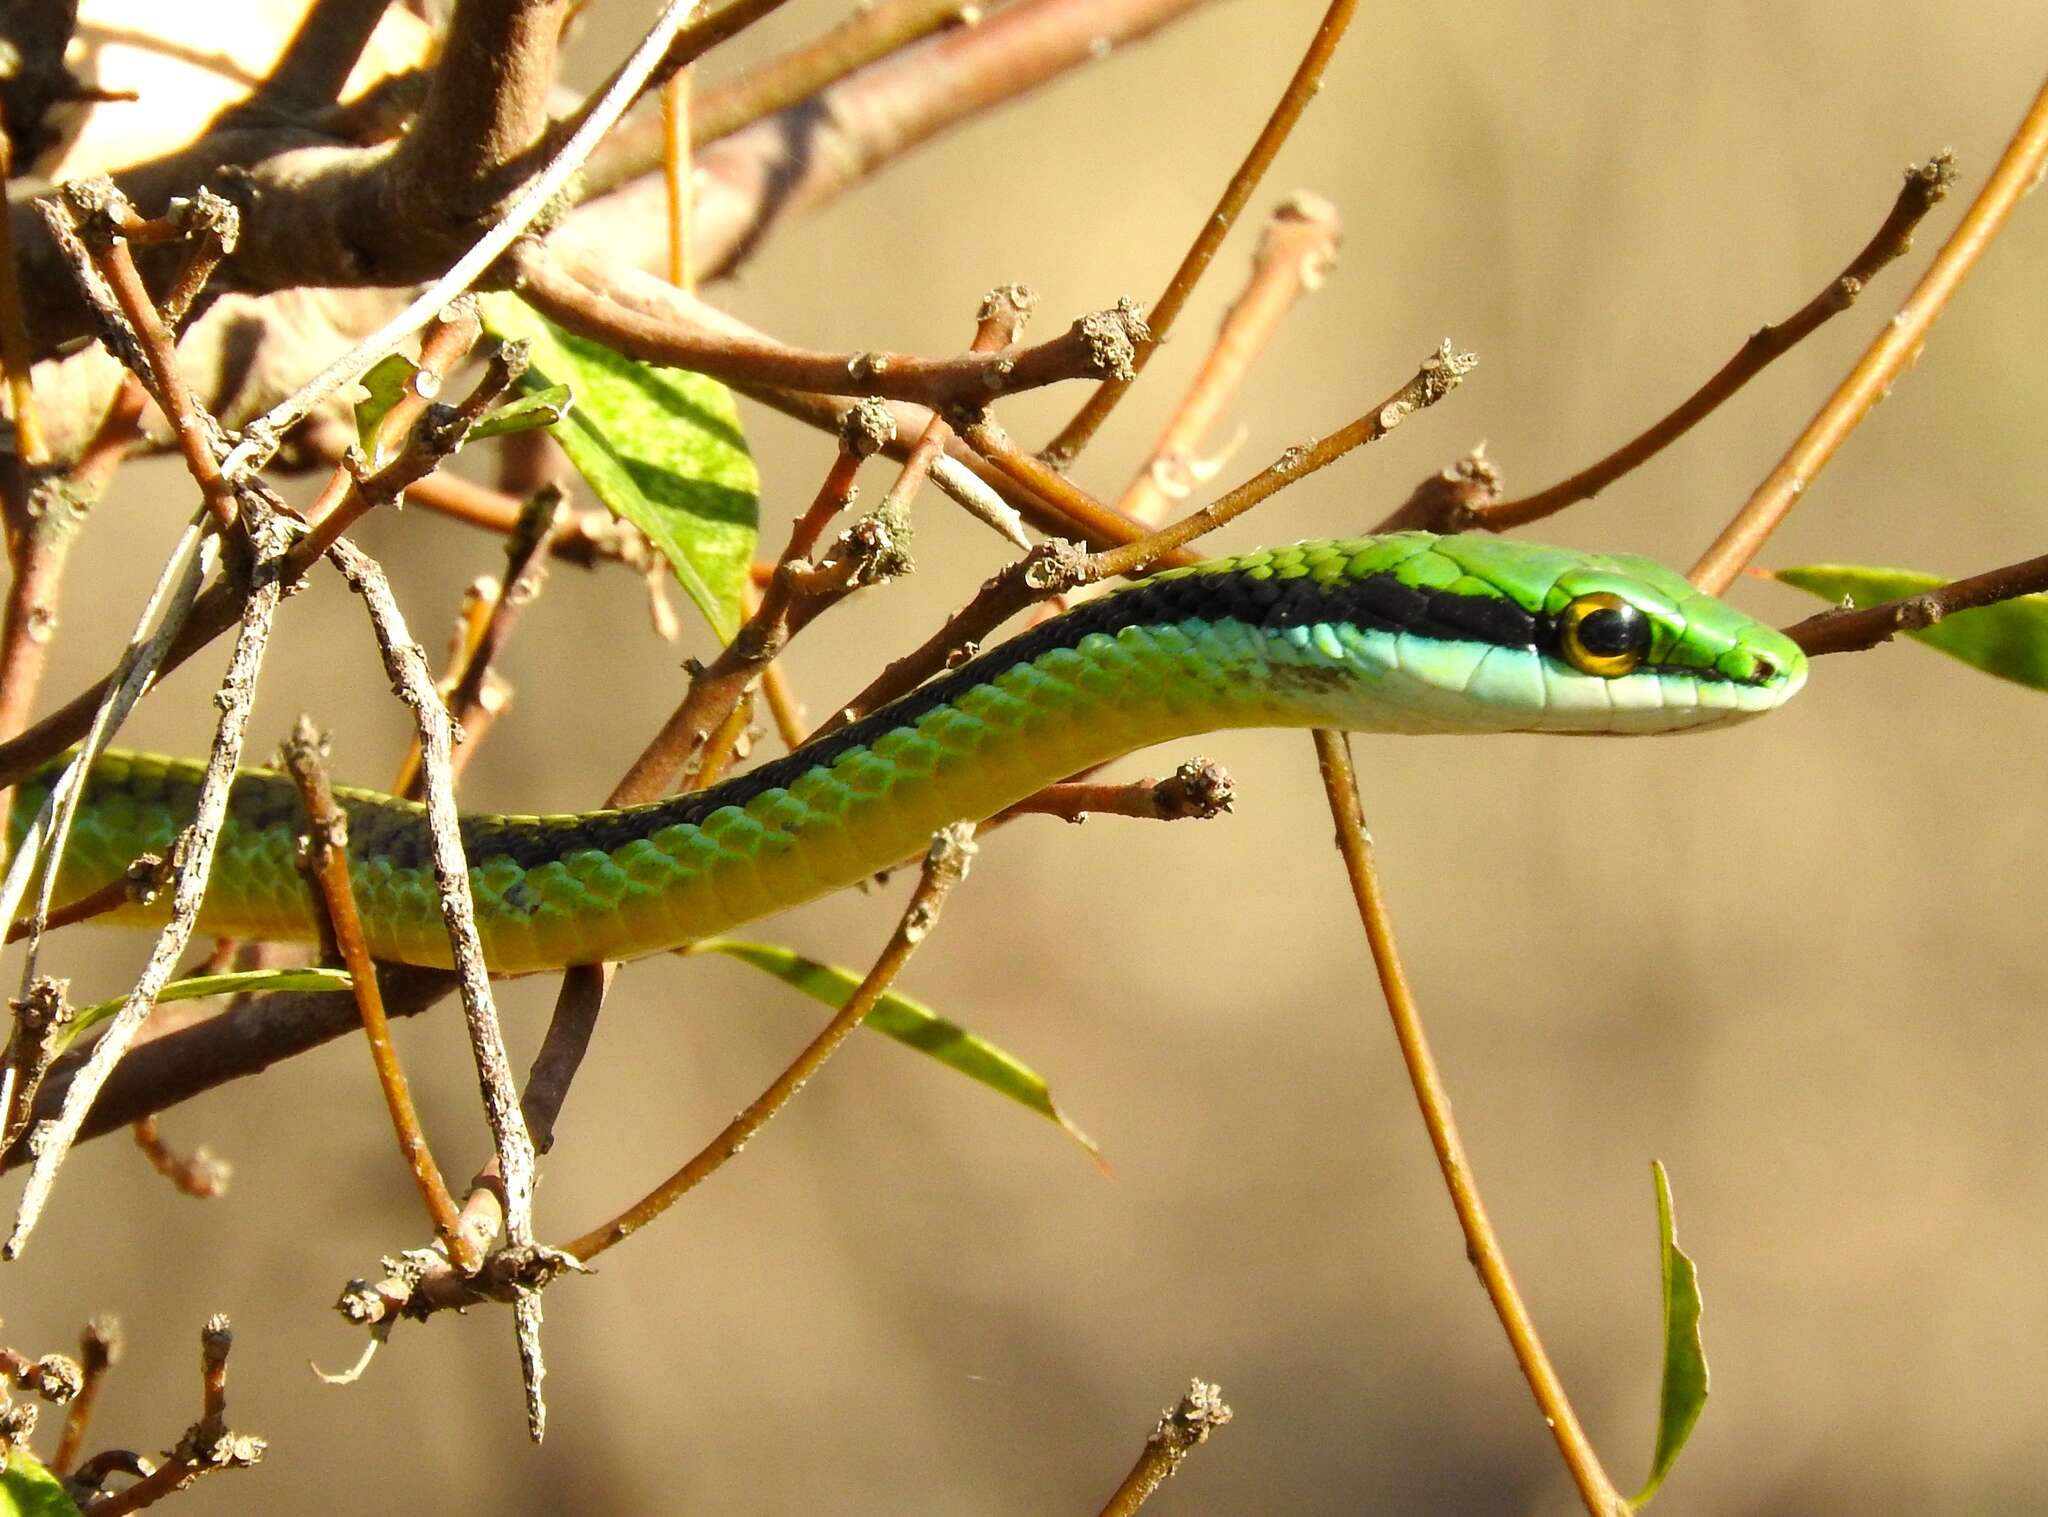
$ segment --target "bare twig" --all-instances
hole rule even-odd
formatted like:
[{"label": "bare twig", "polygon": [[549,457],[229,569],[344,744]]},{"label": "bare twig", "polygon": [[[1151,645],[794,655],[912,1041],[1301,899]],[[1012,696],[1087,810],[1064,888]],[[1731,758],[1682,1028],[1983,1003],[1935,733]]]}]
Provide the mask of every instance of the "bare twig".
[{"label": "bare twig", "polygon": [[1079,824],[1092,815],[1114,815],[1153,820],[1209,819],[1232,810],[1235,798],[1234,782],[1226,770],[1212,760],[1199,758],[1182,763],[1169,777],[1114,783],[1071,781],[1045,787],[982,824],[983,830],[1018,816],[1041,813]]},{"label": "bare twig", "polygon": [[1131,1517],[1160,1485],[1175,1474],[1192,1449],[1207,1441],[1210,1434],[1233,1419],[1232,1409],[1222,1401],[1220,1386],[1193,1379],[1183,1400],[1163,1412],[1132,1470],[1101,1511],[1101,1517]]},{"label": "bare twig", "polygon": [[132,1130],[133,1137],[154,1170],[183,1194],[202,1200],[215,1199],[224,1194],[232,1174],[231,1166],[215,1158],[203,1146],[189,1155],[181,1154],[162,1138],[155,1117],[148,1117],[136,1123]]},{"label": "bare twig", "polygon": [[1313,737],[1336,836],[1405,1065],[1473,1262],[1517,1359],[1591,1517],[1625,1517],[1629,1509],[1605,1473],[1572,1408],[1561,1380],[1545,1354],[1533,1320],[1521,1299],[1485,1209],[1453,1117],[1449,1095],[1434,1060],[1394,942],[1391,922],[1375,870],[1372,844],[1361,809],[1346,736],[1317,729]]},{"label": "bare twig", "polygon": [[[1132,367],[1140,372],[1170,331],[1183,306],[1280,149],[1320,87],[1322,77],[1356,11],[1356,0],[1332,0],[1295,72],[1249,152],[1231,178],[1160,297],[1149,312],[1150,336],[1141,342]],[[1040,455],[1063,470],[1083,449],[1134,381],[1135,374],[1105,381]]]},{"label": "bare twig", "polygon": [[0,1256],[18,1257],[46,1202],[57,1172],[108,1073],[127,1049],[173,972],[196,925],[239,759],[257,678],[280,594],[285,535],[282,524],[253,491],[242,494],[238,518],[252,541],[255,555],[237,644],[215,701],[221,713],[192,821],[168,863],[173,875],[171,918],[160,934],[142,976],[98,1040],[68,1090],[64,1107],[55,1121],[32,1128],[26,1140],[35,1158],[19,1202],[14,1228]]},{"label": "bare twig", "polygon": [[1533,495],[1484,507],[1461,519],[1454,515],[1418,524],[1450,533],[1477,527],[1501,532],[1532,523],[1594,496],[1660,452],[1714,412],[1758,374],[1833,317],[1850,308],[1873,277],[1910,249],[1914,232],[1923,218],[1946,197],[1956,175],[1952,155],[1945,151],[1907,170],[1904,184],[1880,228],[1846,268],[1797,312],[1782,322],[1758,328],[1724,366],[1674,410],[1608,456],[1555,485]]},{"label": "bare twig", "polygon": [[1826,610],[1783,629],[1810,656],[1864,650],[1891,639],[1896,633],[1922,630],[1954,614],[2048,590],[2048,554],[1959,579],[1921,593],[1865,607]]},{"label": "bare twig", "polygon": [[163,1466],[128,1488],[93,1504],[95,1517],[126,1517],[220,1469],[251,1467],[262,1459],[267,1441],[255,1435],[236,1434],[225,1423],[225,1381],[227,1357],[232,1345],[232,1332],[226,1316],[214,1316],[201,1333],[203,1406],[201,1418],[188,1429]]},{"label": "bare twig", "polygon": [[1301,191],[1280,204],[1264,230],[1247,286],[1225,315],[1214,344],[1138,474],[1118,505],[1130,517],[1156,528],[1174,503],[1184,499],[1215,469],[1199,460],[1204,440],[1234,400],[1255,359],[1300,297],[1319,288],[1333,263],[1340,236],[1340,221],[1335,207],[1318,196]]},{"label": "bare twig", "polygon": [[836,391],[919,402],[938,410],[976,410],[998,396],[1068,380],[1126,373],[1143,325],[1127,305],[1086,315],[1056,339],[1011,353],[970,352],[947,359],[886,352],[820,352],[718,330],[694,319],[695,298],[662,285],[662,295],[641,283],[631,305],[610,297],[607,273],[628,281],[634,270],[610,271],[588,255],[579,261],[577,278],[543,252],[530,251],[520,258],[521,293],[540,312],[570,331],[641,361],[701,372],[730,383],[823,392]]},{"label": "bare twig", "polygon": [[305,864],[324,906],[329,938],[350,974],[367,1041],[400,1150],[429,1217],[460,1267],[473,1271],[480,1256],[464,1250],[458,1230],[457,1210],[424,1134],[390,1032],[375,969],[365,938],[350,878],[347,856],[347,817],[335,800],[325,758],[326,741],[303,714],[282,750],[282,762],[297,786],[307,821]]},{"label": "bare twig", "polygon": [[1785,455],[1689,572],[1693,583],[1712,594],[1724,590],[1761,547],[1851,433],[1864,420],[1920,352],[1933,325],[1970,271],[2048,166],[2048,83],[2043,84],[1989,179],[1907,299]]},{"label": "bare twig", "polygon": [[79,1361],[82,1373],[82,1383],[78,1394],[69,1404],[59,1443],[50,1461],[50,1469],[61,1475],[69,1472],[76,1463],[106,1372],[119,1361],[123,1350],[123,1340],[119,1322],[111,1316],[99,1316],[91,1320],[81,1333]]},{"label": "bare twig", "polygon": [[734,1156],[819,1070],[863,1020],[933,926],[948,895],[965,875],[975,850],[970,828],[961,824],[935,835],[913,896],[887,946],[843,1007],[770,1086],[693,1158],[655,1190],[615,1218],[565,1244],[562,1251],[585,1263],[655,1219]]}]

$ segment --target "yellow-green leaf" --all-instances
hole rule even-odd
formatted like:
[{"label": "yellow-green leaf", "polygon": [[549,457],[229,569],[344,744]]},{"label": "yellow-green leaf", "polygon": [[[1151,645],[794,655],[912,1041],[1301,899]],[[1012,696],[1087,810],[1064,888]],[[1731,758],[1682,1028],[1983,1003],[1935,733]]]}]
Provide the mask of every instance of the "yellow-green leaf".
[{"label": "yellow-green leaf", "polygon": [[[1054,1122],[1100,1163],[1099,1147],[1064,1115],[1053,1099],[1043,1078],[1004,1050],[904,995],[885,991],[865,1019],[864,1025],[906,1044]],[[843,1007],[863,978],[843,968],[809,959],[779,945],[715,938],[692,944],[692,952],[717,952],[757,967],[828,1006]]]},{"label": "yellow-green leaf", "polygon": [[467,442],[557,425],[573,407],[573,395],[569,386],[559,384],[538,389],[488,410],[468,433]]},{"label": "yellow-green leaf", "polygon": [[[1931,626],[1908,633],[1911,637],[1989,674],[2041,690],[2048,690],[2048,595],[2032,594],[1973,610],[1953,612]],[[1846,599],[1860,608],[1925,592],[1949,582],[1940,576],[1898,569],[1826,564],[1775,570],[1774,578],[1839,604]]]},{"label": "yellow-green leaf", "polygon": [[1696,1264],[1677,1246],[1672,1196],[1667,1174],[1661,1162],[1652,1161],[1658,1211],[1664,1340],[1658,1424],[1652,1467],[1646,1484],[1630,1505],[1637,1510],[1649,1502],[1671,1470],[1700,1417],[1709,1393],[1709,1377],[1700,1330],[1702,1306]]},{"label": "yellow-green leaf", "polygon": [[[192,977],[168,983],[157,997],[157,1004],[218,995],[262,993],[284,991],[348,991],[353,983],[348,973],[340,968],[309,967],[296,969],[240,971]],[[59,1048],[69,1046],[80,1034],[117,1013],[126,1000],[122,996],[77,1010],[62,1031]]]},{"label": "yellow-green leaf", "polygon": [[[386,355],[357,381],[366,389],[366,397],[355,404],[354,410],[360,445],[367,454],[372,449],[378,428],[386,415],[404,395],[418,370],[417,364],[402,354]],[[377,467],[382,461],[372,458],[371,467]]]},{"label": "yellow-green leaf", "polygon": [[527,342],[530,362],[519,384],[531,395],[565,383],[574,393],[575,405],[552,433],[592,490],[608,508],[640,529],[666,558],[680,585],[722,641],[729,641],[739,625],[741,588],[753,554],[758,520],[759,477],[741,431],[733,399],[724,385],[704,375],[641,363],[553,326],[515,296],[503,293],[484,296],[480,303],[487,328],[500,338]]},{"label": "yellow-green leaf", "polygon": [[80,1509],[70,1498],[59,1479],[24,1448],[16,1448],[7,1453],[4,1469],[0,1469],[0,1517],[80,1517]]}]

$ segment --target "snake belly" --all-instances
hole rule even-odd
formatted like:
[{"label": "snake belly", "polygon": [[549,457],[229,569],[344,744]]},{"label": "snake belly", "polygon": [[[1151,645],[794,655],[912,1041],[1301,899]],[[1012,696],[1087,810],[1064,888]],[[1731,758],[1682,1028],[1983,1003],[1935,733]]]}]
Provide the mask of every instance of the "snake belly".
[{"label": "snake belly", "polygon": [[[1790,641],[1646,559],[1575,552],[1497,538],[1410,533],[1296,544],[1169,571],[1084,603],[1004,643],[846,728],[706,790],[635,807],[568,815],[468,815],[461,824],[485,958],[495,972],[516,973],[662,952],[845,886],[920,851],[936,827],[991,815],[1048,783],[1143,746],[1221,728],[1327,726],[1357,731],[1647,733],[1711,727],[1770,711],[1802,686],[1806,659]],[[291,782],[271,771],[239,773],[198,925],[210,933],[253,939],[317,938],[316,900],[295,859],[303,816]],[[370,949],[379,959],[446,967],[450,961],[422,807],[374,791],[336,789],[349,821],[349,866]],[[117,880],[139,854],[164,851],[193,814],[202,768],[196,761],[112,750],[94,763],[58,879],[60,903]],[[9,846],[53,782],[61,759],[21,783]],[[162,920],[163,900],[114,912],[114,920]]]}]

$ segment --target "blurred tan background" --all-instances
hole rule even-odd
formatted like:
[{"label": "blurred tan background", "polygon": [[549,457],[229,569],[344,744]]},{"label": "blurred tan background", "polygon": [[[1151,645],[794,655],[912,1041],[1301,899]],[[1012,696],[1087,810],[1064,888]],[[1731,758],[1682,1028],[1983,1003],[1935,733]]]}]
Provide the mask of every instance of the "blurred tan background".
[{"label": "blurred tan background", "polygon": [[[878,1038],[860,1038],[740,1160],[646,1234],[547,1295],[549,1442],[526,1447],[504,1313],[403,1327],[357,1387],[317,1385],[359,1347],[328,1307],[342,1282],[424,1235],[359,1048],[338,1045],[171,1113],[165,1133],[236,1164],[231,1194],[208,1206],[178,1197],[119,1139],[81,1150],[28,1257],[0,1275],[6,1341],[33,1353],[68,1346],[87,1313],[118,1311],[130,1338],[92,1439],[157,1449],[195,1416],[194,1335],[208,1312],[233,1315],[232,1420],[272,1440],[264,1467],[181,1497],[178,1511],[1093,1513],[1191,1373],[1220,1382],[1238,1417],[1153,1504],[1160,1513],[1572,1513],[1578,1506],[1470,1269],[1392,1046],[1303,735],[1250,733],[1126,761],[1131,776],[1207,751],[1239,779],[1237,814],[1208,824],[1024,822],[994,839],[902,986],[1032,1062],[1116,1166],[1109,1181],[1050,1126]],[[1548,1344],[1617,1483],[1633,1488],[1651,1448],[1659,1335],[1650,1158],[1664,1159],[1704,1285],[1714,1398],[1657,1510],[1713,1514],[2047,1511],[2048,1133],[2042,699],[1905,646],[1822,663],[1804,697],[1769,723],[1676,743],[1360,739],[1365,794],[1407,954],[1490,1206]],[[1901,298],[1992,165],[2048,61],[2048,10],[2008,4],[1769,5],[1380,7],[1361,20],[1256,207],[1306,186],[1336,201],[1348,225],[1341,266],[1263,358],[1225,482],[1373,404],[1447,334],[1484,360],[1456,397],[1233,527],[1217,548],[1359,529],[1480,438],[1520,494],[1605,453],[1822,285],[1876,228],[1905,165],[1953,144],[1964,179],[1904,265],[1677,448],[1543,535],[1690,562]],[[1308,0],[1235,0],[944,139],[778,239],[717,297],[754,323],[813,346],[957,349],[990,284],[1033,284],[1046,330],[1126,293],[1152,299],[1279,90],[1323,6]],[[2048,516],[2048,205],[2029,204],[1938,327],[1920,366],[1856,438],[1765,556],[1970,571],[2040,552]],[[756,1093],[820,1020],[814,1007],[737,965],[654,961],[625,972],[543,1178],[543,1233],[566,1237],[640,1193]],[[471,806],[563,810],[593,803],[675,699],[679,651],[655,640],[630,579],[558,568],[506,659],[519,696],[465,782]],[[336,730],[343,774],[383,784],[404,734],[356,606],[325,582],[287,607],[251,737],[265,751],[305,709]],[[919,575],[863,598],[796,646],[792,674],[816,713],[929,630],[1003,555],[930,493],[920,503]],[[104,666],[185,506],[177,472],[146,468],[91,522],[48,690],[64,694]],[[1150,441],[1247,264],[1254,217],[1078,478],[1114,494]],[[462,582],[500,562],[490,540],[416,512],[369,526],[419,634],[437,649]],[[460,1024],[446,1008],[401,1035],[444,1164],[463,1174],[484,1145]],[[901,887],[825,901],[758,930],[821,957],[864,965],[894,923]],[[821,477],[824,442],[750,406],[770,542]],[[211,664],[147,704],[130,731],[142,745],[197,749]],[[63,945],[81,993],[108,993],[142,947],[110,931]],[[607,0],[583,46],[580,80],[601,74],[645,11]],[[836,20],[845,5],[801,0],[713,73]],[[553,986],[529,980],[503,996],[521,1058],[538,1038]],[[1079,399],[1073,390],[1004,405],[1012,432],[1038,441]],[[1736,598],[1783,622],[1812,604],[1753,580]]]}]

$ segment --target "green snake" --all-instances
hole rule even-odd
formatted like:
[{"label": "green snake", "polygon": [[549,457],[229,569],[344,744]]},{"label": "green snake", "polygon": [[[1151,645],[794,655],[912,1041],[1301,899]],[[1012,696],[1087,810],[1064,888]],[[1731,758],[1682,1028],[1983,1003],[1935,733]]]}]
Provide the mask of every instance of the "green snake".
[{"label": "green snake", "polygon": [[[558,816],[470,815],[461,824],[486,962],[497,972],[516,973],[662,952],[847,885],[918,852],[937,827],[987,817],[1053,781],[1144,746],[1221,728],[1312,726],[1395,733],[1657,733],[1727,724],[1774,709],[1803,685],[1807,661],[1796,644],[1646,559],[1562,550],[1499,538],[1407,532],[1270,549],[1157,574],[1057,615],[854,723],[708,789],[635,807]],[[303,820],[295,788],[281,775],[257,769],[238,775],[198,925],[211,934],[304,941],[317,936],[316,900],[294,857]],[[372,791],[338,790],[349,819],[349,866],[371,952],[382,959],[445,967],[450,961],[422,807]],[[139,854],[163,851],[192,815],[202,766],[182,759],[109,751],[93,765],[58,880],[59,901],[76,899],[117,880]],[[12,837],[54,782],[55,763],[23,782]],[[161,919],[162,901],[115,912],[116,919]]]}]

